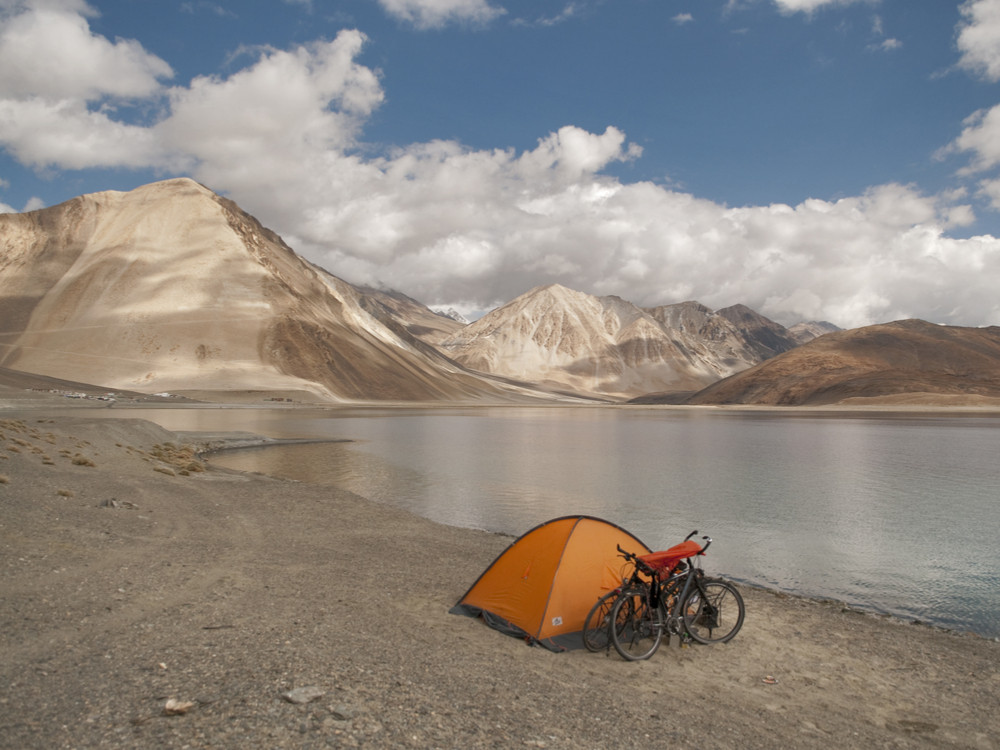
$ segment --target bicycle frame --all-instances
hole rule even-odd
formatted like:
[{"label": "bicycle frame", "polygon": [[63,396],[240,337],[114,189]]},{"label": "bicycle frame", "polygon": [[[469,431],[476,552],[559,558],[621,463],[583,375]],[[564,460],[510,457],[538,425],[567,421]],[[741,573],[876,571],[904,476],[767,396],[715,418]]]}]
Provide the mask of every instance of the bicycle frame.
[{"label": "bicycle frame", "polygon": [[[673,575],[667,582],[668,587],[672,581],[675,588],[683,578],[683,585],[679,593],[673,593],[673,602],[664,601],[658,591],[656,605],[660,607],[663,614],[662,624],[668,645],[672,635],[677,635],[682,638],[682,643],[686,643],[694,639],[681,627],[683,617],[682,604],[687,602],[693,588],[698,590],[699,594],[704,598],[706,593],[702,584],[704,571],[690,562],[686,569]],[[656,587],[662,590],[662,585]]]}]

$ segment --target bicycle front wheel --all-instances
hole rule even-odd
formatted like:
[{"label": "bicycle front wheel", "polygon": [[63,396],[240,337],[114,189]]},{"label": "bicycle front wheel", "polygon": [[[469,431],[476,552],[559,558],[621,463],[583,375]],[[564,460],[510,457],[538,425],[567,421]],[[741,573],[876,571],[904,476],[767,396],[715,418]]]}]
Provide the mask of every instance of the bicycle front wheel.
[{"label": "bicycle front wheel", "polygon": [[687,633],[698,642],[705,644],[722,643],[727,642],[735,636],[742,626],[745,615],[745,606],[741,595],[734,585],[726,581],[718,579],[702,579],[690,592],[682,606],[683,620]]},{"label": "bicycle front wheel", "polygon": [[659,646],[662,638],[663,630],[663,619],[660,607],[650,605],[648,589],[640,589],[623,592],[616,600],[611,615],[611,640],[617,652],[626,660],[641,660],[650,658]]},{"label": "bicycle front wheel", "polygon": [[611,643],[610,628],[612,610],[617,597],[620,592],[617,590],[613,590],[600,597],[588,614],[584,624],[583,637],[584,646],[590,651],[595,652],[609,648]]}]

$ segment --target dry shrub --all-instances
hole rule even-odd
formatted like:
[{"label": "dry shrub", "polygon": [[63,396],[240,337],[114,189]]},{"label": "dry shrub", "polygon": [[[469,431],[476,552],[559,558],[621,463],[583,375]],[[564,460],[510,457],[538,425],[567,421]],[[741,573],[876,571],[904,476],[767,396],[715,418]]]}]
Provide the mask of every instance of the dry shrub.
[{"label": "dry shrub", "polygon": [[95,467],[96,465],[92,460],[80,454],[76,454],[72,459],[72,464],[82,466]]},{"label": "dry shrub", "polygon": [[173,470],[167,467],[161,466],[156,466],[153,470],[170,476],[176,476]]},{"label": "dry shrub", "polygon": [[5,484],[9,483],[10,479],[7,475],[0,474],[0,484]]},{"label": "dry shrub", "polygon": [[56,494],[62,497],[71,498],[75,496],[75,492],[71,490],[67,489],[59,489]]},{"label": "dry shrub", "polygon": [[154,445],[150,451],[150,455],[165,464],[177,468],[180,475],[187,476],[192,472],[201,472],[205,471],[204,463],[196,459],[196,450],[189,445],[179,446],[170,442]]}]

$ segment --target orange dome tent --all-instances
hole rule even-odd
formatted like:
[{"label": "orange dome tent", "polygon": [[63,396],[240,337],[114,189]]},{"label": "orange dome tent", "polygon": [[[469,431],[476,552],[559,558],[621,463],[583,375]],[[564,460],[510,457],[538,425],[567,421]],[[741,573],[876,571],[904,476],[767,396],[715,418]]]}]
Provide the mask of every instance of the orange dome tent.
[{"label": "orange dome tent", "polygon": [[582,632],[587,613],[600,596],[621,584],[622,558],[618,555],[617,546],[636,554],[650,553],[650,549],[630,533],[607,521],[589,516],[569,516],[551,520],[536,527],[515,540],[481,575],[450,612],[474,617],[481,616],[486,623],[497,630],[558,651],[582,646]]}]

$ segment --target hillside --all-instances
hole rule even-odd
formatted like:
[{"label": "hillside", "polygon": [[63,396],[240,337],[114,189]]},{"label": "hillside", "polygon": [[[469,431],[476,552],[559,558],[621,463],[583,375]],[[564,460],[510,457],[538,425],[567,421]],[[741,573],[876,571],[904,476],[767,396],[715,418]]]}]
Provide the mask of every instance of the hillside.
[{"label": "hillside", "polygon": [[851,403],[872,403],[978,405],[1000,399],[1000,327],[974,328],[940,326],[918,320],[906,320],[828,334],[705,388],[686,402],[692,404],[819,405]]},{"label": "hillside", "polygon": [[[778,340],[781,327],[742,307],[754,323],[749,332],[695,301],[645,310],[616,296],[596,297],[555,284],[532,289],[440,342],[439,347],[453,359],[471,369],[584,393],[624,399],[653,391],[690,392],[746,368],[777,352],[796,345],[789,337],[782,345]],[[772,331],[771,350],[762,345],[761,330]]]},{"label": "hillside", "polygon": [[357,287],[362,293],[366,309],[382,321],[392,321],[403,326],[408,333],[425,342],[435,345],[462,329],[466,324],[444,315],[434,312],[416,300],[398,291],[378,289],[365,286]]},{"label": "hillside", "polygon": [[359,290],[301,259],[278,237],[232,203],[189,179],[174,179],[127,191],[85,195],[54,207],[25,214],[0,214],[0,366],[52,377],[150,393],[164,391],[304,390],[331,400],[430,400],[503,399],[537,395],[527,389],[466,372],[384,316],[377,317]]}]

